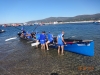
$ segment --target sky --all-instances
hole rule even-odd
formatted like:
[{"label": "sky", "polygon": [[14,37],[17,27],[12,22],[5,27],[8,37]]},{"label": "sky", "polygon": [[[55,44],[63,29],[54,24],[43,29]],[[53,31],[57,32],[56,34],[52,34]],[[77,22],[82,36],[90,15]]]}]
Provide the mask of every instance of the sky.
[{"label": "sky", "polygon": [[35,20],[39,20],[51,17],[73,17],[79,15],[93,14],[100,13],[100,0],[0,0],[0,24],[9,23],[22,23]]}]

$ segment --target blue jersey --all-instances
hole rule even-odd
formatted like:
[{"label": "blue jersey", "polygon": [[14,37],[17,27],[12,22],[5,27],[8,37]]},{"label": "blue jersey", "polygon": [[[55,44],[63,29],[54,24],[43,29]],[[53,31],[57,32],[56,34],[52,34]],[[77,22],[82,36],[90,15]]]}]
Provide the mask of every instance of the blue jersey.
[{"label": "blue jersey", "polygon": [[45,44],[46,36],[45,34],[40,34],[40,42],[41,44]]},{"label": "blue jersey", "polygon": [[53,40],[53,35],[49,33],[48,36],[48,40],[51,41]]},{"label": "blue jersey", "polygon": [[63,34],[59,34],[57,37],[58,44],[63,44],[62,38],[63,36]]},{"label": "blue jersey", "polygon": [[40,34],[40,40],[45,40],[46,38],[45,34]]},{"label": "blue jersey", "polygon": [[40,34],[38,32],[36,35],[36,39],[39,40],[40,40]]}]

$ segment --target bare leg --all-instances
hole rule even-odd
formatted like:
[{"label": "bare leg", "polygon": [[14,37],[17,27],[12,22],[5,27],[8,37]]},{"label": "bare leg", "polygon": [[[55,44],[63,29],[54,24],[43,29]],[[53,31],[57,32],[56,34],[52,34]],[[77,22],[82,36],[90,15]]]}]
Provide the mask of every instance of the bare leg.
[{"label": "bare leg", "polygon": [[41,44],[41,49],[43,49],[43,44]]},{"label": "bare leg", "polygon": [[63,51],[64,53],[64,46],[61,46],[61,48],[62,52],[61,50],[62,55],[64,55]]},{"label": "bare leg", "polygon": [[45,44],[43,44],[43,48],[45,51]]},{"label": "bare leg", "polygon": [[46,45],[47,50],[49,50],[48,45],[50,42],[48,41],[47,40]]},{"label": "bare leg", "polygon": [[60,46],[58,46],[58,56],[60,53]]},{"label": "bare leg", "polygon": [[[36,43],[40,42],[38,41],[37,39]],[[35,46],[38,48],[38,45]]]}]

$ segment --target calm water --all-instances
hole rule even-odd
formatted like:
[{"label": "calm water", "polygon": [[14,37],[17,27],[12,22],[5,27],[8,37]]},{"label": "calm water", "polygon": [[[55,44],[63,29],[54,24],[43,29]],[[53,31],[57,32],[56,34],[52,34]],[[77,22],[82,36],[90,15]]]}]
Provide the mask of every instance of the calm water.
[{"label": "calm water", "polygon": [[[57,34],[61,33],[62,30],[65,31],[65,38],[68,38],[72,36],[76,36],[73,38],[89,40],[94,40],[95,46],[95,55],[92,57],[82,55],[66,51],[64,56],[58,56],[57,54],[57,50],[55,49],[51,49],[48,51],[44,51],[40,49],[36,49],[33,47],[31,47],[31,42],[28,42],[24,40],[20,40],[19,38],[9,41],[5,42],[5,38],[6,39],[17,36],[17,32],[21,31],[14,27],[5,27],[7,28],[0,27],[0,29],[3,29],[7,31],[4,33],[0,33],[0,75],[51,75],[51,73],[56,73],[59,75],[100,75],[100,25],[90,24],[64,24],[60,25],[51,25],[41,26],[37,27],[36,31],[42,32],[40,31],[44,30],[47,32],[49,31],[55,35],[53,36],[57,36]],[[35,26],[24,26],[24,29],[30,32],[31,32],[34,30]],[[17,27],[20,28],[22,27]]]}]

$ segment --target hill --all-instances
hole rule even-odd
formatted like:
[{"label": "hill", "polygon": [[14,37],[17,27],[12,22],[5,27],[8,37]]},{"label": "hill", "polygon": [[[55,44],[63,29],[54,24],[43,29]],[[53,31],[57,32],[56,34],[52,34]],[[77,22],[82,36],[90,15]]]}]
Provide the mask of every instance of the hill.
[{"label": "hill", "polygon": [[72,17],[51,17],[39,20],[32,21],[26,22],[29,23],[33,23],[38,22],[39,23],[44,22],[45,23],[58,21],[63,22],[69,22],[73,21],[71,22],[76,21],[88,21],[92,20],[97,21],[95,20],[100,20],[100,13],[96,13],[98,14],[86,15],[80,15]]}]

